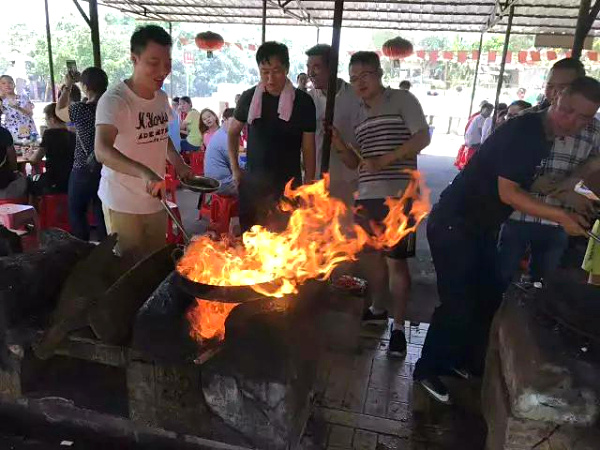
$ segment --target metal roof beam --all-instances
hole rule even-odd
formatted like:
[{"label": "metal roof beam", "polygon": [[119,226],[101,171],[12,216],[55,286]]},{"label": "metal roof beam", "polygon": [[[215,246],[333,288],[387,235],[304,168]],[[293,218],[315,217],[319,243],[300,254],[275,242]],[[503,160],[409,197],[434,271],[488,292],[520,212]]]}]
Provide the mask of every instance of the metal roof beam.
[{"label": "metal roof beam", "polygon": [[[483,31],[486,32],[495,26],[499,22],[500,22],[505,15],[510,11],[511,7],[515,6],[520,0],[504,0],[504,6],[500,6],[500,0],[496,0],[494,7],[490,15],[486,25],[484,27]],[[540,8],[539,4],[536,8]]]}]

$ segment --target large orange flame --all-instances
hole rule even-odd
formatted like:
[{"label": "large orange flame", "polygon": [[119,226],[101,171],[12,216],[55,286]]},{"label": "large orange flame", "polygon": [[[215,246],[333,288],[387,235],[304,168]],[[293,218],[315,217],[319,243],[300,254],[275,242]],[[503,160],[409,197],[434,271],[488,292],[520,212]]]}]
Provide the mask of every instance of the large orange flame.
[{"label": "large orange flame", "polygon": [[199,299],[196,299],[196,304],[188,311],[187,316],[189,322],[191,326],[190,335],[196,340],[201,343],[206,340],[216,339],[220,341],[224,339],[225,325],[225,321],[230,313],[239,303],[225,303]]},{"label": "large orange flame", "polygon": [[[205,235],[192,242],[178,264],[177,270],[190,280],[208,285],[225,286],[248,285],[258,292],[266,296],[278,297],[297,292],[297,286],[310,279],[327,279],[337,265],[345,261],[356,259],[356,254],[367,245],[380,249],[393,246],[410,232],[416,229],[429,210],[429,192],[423,184],[420,173],[414,170],[409,186],[400,199],[386,199],[390,210],[382,226],[372,237],[359,225],[343,226],[343,217],[348,213],[345,205],[339,200],[328,195],[328,177],[316,183],[292,189],[290,182],[286,187],[284,196],[290,201],[279,206],[282,210],[292,212],[287,227],[283,232],[275,233],[257,225],[242,236],[243,245],[234,245],[228,240],[216,241]],[[410,203],[410,211],[404,210]]]}]

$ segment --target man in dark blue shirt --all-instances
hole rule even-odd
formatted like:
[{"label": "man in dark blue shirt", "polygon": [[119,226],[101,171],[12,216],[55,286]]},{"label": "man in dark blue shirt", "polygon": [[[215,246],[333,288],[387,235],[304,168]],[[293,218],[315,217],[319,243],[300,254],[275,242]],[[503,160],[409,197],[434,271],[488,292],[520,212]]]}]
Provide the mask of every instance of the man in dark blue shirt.
[{"label": "man in dark blue shirt", "polygon": [[438,288],[441,304],[435,310],[420,359],[415,367],[414,378],[438,401],[449,403],[451,398],[439,376],[455,374],[466,378],[470,373],[477,375],[482,373],[489,329],[494,314],[501,300],[502,291],[496,269],[496,246],[498,230],[514,209],[559,223],[570,235],[584,235],[589,225],[584,218],[543,202],[530,195],[528,191],[544,159],[549,156],[553,139],[559,136],[570,136],[576,134],[592,120],[600,105],[600,83],[588,76],[576,80],[563,92],[549,109],[513,119],[502,126],[485,142],[466,167],[443,193],[428,219],[427,234],[436,271]]}]

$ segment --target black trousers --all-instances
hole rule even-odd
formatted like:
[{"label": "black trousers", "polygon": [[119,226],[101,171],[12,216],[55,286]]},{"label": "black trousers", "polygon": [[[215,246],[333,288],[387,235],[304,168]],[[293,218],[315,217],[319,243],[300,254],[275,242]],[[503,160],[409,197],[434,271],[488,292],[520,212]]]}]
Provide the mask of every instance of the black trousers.
[{"label": "black trousers", "polygon": [[497,232],[488,231],[475,231],[467,229],[461,219],[448,214],[443,214],[434,208],[428,220],[427,235],[437,276],[437,286],[441,304],[435,310],[426,338],[420,359],[417,363],[414,374],[415,379],[425,378],[429,375],[443,375],[453,368],[467,369],[475,375],[483,374],[483,370],[490,326],[494,315],[501,302],[502,295],[498,270],[496,244]]}]

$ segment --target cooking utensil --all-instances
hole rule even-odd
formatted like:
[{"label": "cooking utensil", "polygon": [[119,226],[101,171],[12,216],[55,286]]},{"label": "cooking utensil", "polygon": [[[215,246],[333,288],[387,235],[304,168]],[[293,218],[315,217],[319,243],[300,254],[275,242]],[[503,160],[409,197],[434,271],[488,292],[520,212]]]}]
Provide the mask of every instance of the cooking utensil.
[{"label": "cooking utensil", "polygon": [[193,176],[181,181],[181,185],[185,188],[194,192],[201,193],[209,193],[214,192],[218,190],[220,186],[220,182],[214,178],[199,176]]},{"label": "cooking utensil", "polygon": [[181,232],[183,236],[186,245],[190,243],[190,238],[183,226],[182,224],[174,213],[172,212],[165,199],[161,198],[160,201],[163,207],[173,222]]},{"label": "cooking utensil", "polygon": [[[215,286],[193,281],[178,272],[177,271],[176,278],[177,286],[184,292],[194,297],[218,302],[231,303],[242,303],[259,300],[265,297],[248,286]],[[265,288],[274,283],[274,282],[261,283],[257,285]]]},{"label": "cooking utensil", "polygon": [[589,237],[595,241],[600,244],[600,236],[597,235],[590,231],[587,231],[587,236]]}]

